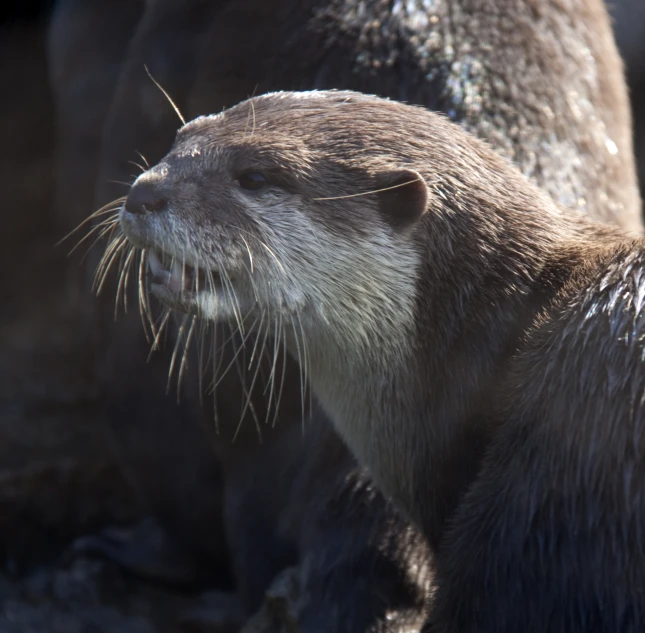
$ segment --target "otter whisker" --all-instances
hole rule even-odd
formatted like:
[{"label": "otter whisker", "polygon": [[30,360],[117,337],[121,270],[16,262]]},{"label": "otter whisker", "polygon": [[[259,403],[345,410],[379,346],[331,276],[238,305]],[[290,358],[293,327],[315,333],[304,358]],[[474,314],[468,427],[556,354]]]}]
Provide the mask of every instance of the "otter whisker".
[{"label": "otter whisker", "polygon": [[[198,395],[200,407],[203,407],[203,395],[204,375],[208,368],[211,359],[208,356],[204,362],[206,332],[208,331],[208,322],[199,318],[199,329],[197,337],[197,358],[198,370],[197,374],[198,378]],[[210,357],[210,345],[209,348],[209,355]]]},{"label": "otter whisker", "polygon": [[178,330],[176,339],[171,359],[168,373],[168,377],[166,389],[166,394],[168,395],[170,391],[170,387],[173,373],[174,373],[174,368],[176,363],[179,346],[182,340],[186,325],[190,316],[185,314],[182,319],[181,324]]},{"label": "otter whisker", "polygon": [[302,345],[303,345],[303,363],[300,368],[300,371],[303,376],[301,383],[304,389],[301,394],[303,413],[303,426],[304,424],[304,409],[306,405],[305,399],[309,399],[309,414],[312,415],[312,400],[308,389],[309,383],[308,376],[310,359],[309,361],[309,351],[305,333],[302,323],[300,312],[296,312],[296,317],[300,328]]},{"label": "otter whisker", "polygon": [[[242,340],[240,347],[236,349],[235,353],[233,358],[222,374],[218,379],[213,385],[211,389],[211,393],[215,390],[235,362],[241,351],[243,351],[246,341],[251,334],[257,320],[257,317],[252,325],[250,330],[246,334]],[[229,340],[235,348],[235,340],[234,336],[230,336]],[[236,334],[237,332],[233,333]]]},{"label": "otter whisker", "polygon": [[127,270],[125,279],[124,290],[124,309],[127,314],[128,308],[128,292],[130,276],[132,272],[135,260],[135,256],[138,250],[133,246],[131,252],[132,256],[130,260],[127,264]]},{"label": "otter whisker", "polygon": [[[272,338],[273,342],[273,351],[271,368],[265,388],[262,394],[266,396],[267,390],[270,390],[269,399],[270,404],[273,391],[273,385],[275,378],[275,370],[277,362],[277,352],[279,323],[280,317],[278,315],[278,320],[274,321]],[[272,323],[270,317],[268,323]]]},{"label": "otter whisker", "polygon": [[[216,347],[217,331],[217,326],[213,324],[213,334],[214,338],[213,345],[214,345],[212,354],[213,358],[213,380],[212,385],[215,385],[216,381],[216,377],[220,369],[223,359],[222,348],[238,333],[234,330],[225,341],[221,348],[218,351]],[[206,271],[206,281],[209,287],[209,291],[216,297],[217,296],[214,291],[215,284],[212,272],[210,269]],[[215,309],[217,312],[217,303]]]},{"label": "otter whisker", "polygon": [[[104,267],[98,288],[96,289],[96,293],[98,296],[101,292],[108,275],[109,271],[119,254],[127,243],[125,236],[120,238],[116,238],[120,240],[117,247],[113,249],[112,255],[107,263]],[[95,276],[95,285],[97,280]]]},{"label": "otter whisker", "polygon": [[90,214],[73,229],[54,245],[57,247],[65,241],[87,223],[99,216],[118,211],[121,206],[126,199],[125,197],[121,197],[112,201]]},{"label": "otter whisker", "polygon": [[245,269],[249,275],[249,281],[253,290],[255,300],[258,304],[260,301],[260,299],[257,287],[250,271],[245,262],[242,262],[243,265]]},{"label": "otter whisker", "polygon": [[233,310],[238,329],[243,336],[244,334],[244,330],[243,321],[240,316],[239,303],[228,274],[225,269],[222,268],[220,272],[220,276],[223,282],[223,286],[230,302]]},{"label": "otter whisker", "polygon": [[[263,315],[266,314],[267,319],[263,319],[265,324],[263,329],[261,326],[258,333],[258,339],[263,336],[262,344],[259,349],[256,372],[259,372],[264,388],[261,395],[266,398],[267,388],[268,389],[271,372],[267,376],[265,372],[265,359],[272,364],[272,359],[270,353],[270,348],[269,344],[271,340],[271,324],[273,323],[270,306],[265,307],[267,308],[263,308]],[[270,403],[270,395],[267,404],[267,413],[263,421],[265,425],[268,425],[268,419]]]},{"label": "otter whisker", "polygon": [[[134,179],[133,177],[133,181],[129,182],[117,180],[113,180],[109,179],[105,181],[112,184],[122,185],[131,189]],[[141,166],[137,165],[135,166],[139,167]],[[130,162],[132,161],[127,161]]]},{"label": "otter whisker", "polygon": [[[186,284],[186,256],[185,249],[183,249],[181,254],[182,258],[181,265],[181,280],[182,294]],[[190,243],[190,238],[187,227],[185,229],[185,243],[188,244]]]},{"label": "otter whisker", "polygon": [[96,281],[102,273],[103,267],[106,265],[109,258],[114,250],[118,246],[121,241],[126,239],[125,236],[118,235],[112,237],[108,243],[100,259],[95,271],[94,278],[95,284]]},{"label": "otter whisker", "polygon": [[108,226],[103,227],[90,246],[85,251],[81,257],[79,264],[83,263],[88,255],[93,250],[97,243],[103,240],[107,235],[108,244],[114,241],[116,233],[121,236],[119,222],[116,222]]},{"label": "otter whisker", "polygon": [[[246,404],[241,412],[238,424],[232,440],[233,443],[236,440],[242,425],[245,413],[249,410],[254,420],[260,443],[262,443],[262,434],[258,417],[252,402],[251,401],[251,397],[252,385],[249,390],[246,383],[246,373],[242,374],[239,362],[238,360],[235,361],[243,390]],[[243,343],[241,348],[245,353],[244,345]],[[237,359],[238,355],[236,351],[235,358]]]},{"label": "otter whisker", "polygon": [[[215,385],[217,378],[217,372],[222,359],[220,354],[220,360],[218,360],[216,355],[217,341],[217,326],[214,322],[211,329],[212,335],[212,342],[211,346],[212,350],[211,356],[212,360],[212,381]],[[217,396],[216,391],[214,388],[211,394],[213,405],[213,415],[216,433],[219,435],[220,430],[219,425],[219,418],[217,404]]]},{"label": "otter whisker", "polygon": [[138,283],[138,289],[139,309],[142,323],[147,342],[150,344],[150,336],[148,331],[149,326],[153,340],[156,336],[155,326],[150,307],[146,290],[147,285],[145,275],[147,264],[147,254],[146,250],[140,250],[140,257]]},{"label": "otter whisker", "polygon": [[297,353],[298,364],[300,369],[299,373],[300,383],[301,405],[301,421],[303,433],[304,433],[305,417],[305,407],[304,394],[305,390],[303,370],[304,350],[302,352],[295,325],[292,320],[291,324]]},{"label": "otter whisker", "polygon": [[[116,235],[112,235],[97,266],[95,278],[101,273],[109,258],[117,247],[122,243],[125,243],[126,237],[120,233]],[[113,234],[114,230],[106,229],[105,233],[109,232]]]},{"label": "otter whisker", "polygon": [[255,130],[255,111],[253,102],[253,98],[257,89],[259,84],[256,83],[252,94],[248,99],[248,103],[251,105],[247,112],[247,120],[245,125],[244,136],[246,136],[248,128],[249,118],[252,112],[253,119],[253,123],[251,135],[252,136]]},{"label": "otter whisker", "polygon": [[[262,327],[265,322],[265,318],[267,311],[263,309],[258,329],[258,333],[255,338],[255,342],[253,345],[253,350],[248,365],[249,371],[253,365],[253,360],[255,357],[262,332]],[[263,350],[266,344],[268,329],[268,320],[267,322],[267,327],[264,328],[264,337],[260,346],[260,350]],[[257,358],[257,365],[256,374],[261,369],[262,365],[262,351],[261,351]]]},{"label": "otter whisker", "polygon": [[287,351],[287,344],[286,335],[284,329],[284,324],[281,317],[280,320],[280,337],[282,341],[282,371],[279,390],[275,407],[274,415],[271,426],[274,428],[279,412],[279,408],[281,401],[286,375]]},{"label": "otter whisker", "polygon": [[230,225],[231,227],[238,231],[245,233],[250,236],[262,246],[273,258],[276,262],[281,271],[286,275],[286,271],[284,267],[277,256],[270,248],[265,242],[256,235],[240,227],[234,225]]},{"label": "otter whisker", "polygon": [[161,318],[161,321],[154,340],[153,340],[150,351],[147,358],[146,362],[149,362],[153,352],[159,349],[159,342],[162,335],[171,315],[171,309],[166,308]]},{"label": "otter whisker", "polygon": [[117,290],[115,300],[115,320],[116,318],[116,311],[118,306],[120,294],[119,290],[119,286],[122,284],[121,279],[125,278],[126,266],[126,257],[133,248],[129,242],[127,242],[124,248],[120,250],[118,257],[118,262],[116,267],[117,283]]},{"label": "otter whisker", "polygon": [[[193,285],[195,293],[199,294],[200,290],[199,281],[199,274],[194,274],[193,277]],[[203,270],[200,258],[198,254],[195,258],[195,270]]]},{"label": "otter whisker", "polygon": [[[250,403],[251,394],[257,380],[261,366],[261,355],[259,355],[257,360],[256,367],[249,389],[248,398],[240,417],[242,420]],[[260,337],[259,334],[256,338],[251,358],[248,365],[249,370],[251,369]],[[266,313],[263,310],[260,324],[257,328],[261,330],[263,325]],[[262,347],[265,345],[268,331],[265,327],[265,335],[262,343]]]},{"label": "otter whisker", "polygon": [[149,77],[166,98],[174,110],[183,126],[186,122],[179,109],[173,101],[168,94],[154,78],[151,74],[146,64],[144,68]]},{"label": "otter whisker", "polygon": [[151,168],[150,167],[150,165],[148,161],[142,153],[137,150],[135,150],[135,151],[140,157],[143,161],[147,169]]},{"label": "otter whisker", "polygon": [[311,201],[323,201],[336,200],[359,197],[373,194],[391,190],[402,187],[419,182],[424,181],[421,177],[416,179],[412,180],[387,187],[358,193],[339,196],[328,197],[312,198]]},{"label": "otter whisker", "polygon": [[150,343],[146,322],[144,315],[143,296],[143,291],[142,286],[144,278],[144,251],[140,249],[139,255],[138,278],[138,284],[137,291],[139,312],[143,330],[148,344]]},{"label": "otter whisker", "polygon": [[[114,226],[118,225],[118,216],[105,219],[91,228],[74,246],[67,254],[68,257],[72,255],[81,245],[95,233],[99,230],[99,238],[91,245],[89,251],[96,243],[96,241],[100,240],[104,234],[106,229],[112,228]],[[69,236],[71,236],[70,232]]]},{"label": "otter whisker", "polygon": [[[129,160],[128,163],[136,167],[141,170],[142,173],[146,171],[148,169],[135,161],[133,161]],[[132,184],[131,182],[130,185]]]},{"label": "otter whisker", "polygon": [[283,265],[277,256],[266,243],[262,240],[257,238],[257,236],[254,236],[259,244],[271,255],[276,262],[282,273],[286,275],[286,271]]},{"label": "otter whisker", "polygon": [[[220,359],[220,365],[221,363],[221,359],[222,353],[225,347],[231,342],[233,338],[239,334],[239,330],[233,329],[232,331],[222,344],[216,351],[217,354]],[[244,340],[253,333],[249,331],[246,336]]]},{"label": "otter whisker", "polygon": [[185,374],[187,366],[188,352],[190,343],[195,329],[195,325],[197,321],[197,317],[193,315],[192,321],[185,339],[184,350],[181,361],[177,381],[177,402],[179,405],[182,379]]},{"label": "otter whisker", "polygon": [[[203,406],[203,380],[205,369],[208,368],[208,359],[206,362],[206,367],[204,365],[204,342],[206,323],[200,319],[199,322],[199,330],[197,336],[198,345],[197,346],[197,366],[198,388],[198,396],[200,406]],[[200,293],[199,275],[195,275],[193,280],[196,295]],[[196,256],[197,269],[202,269],[200,257]]]},{"label": "otter whisker", "polygon": [[267,251],[274,259],[278,265],[281,271],[285,276],[287,275],[286,270],[275,253],[271,250],[269,246],[263,242],[264,241],[259,240],[259,244],[264,247]]},{"label": "otter whisker", "polygon": [[252,254],[248,243],[244,237],[240,236],[245,245],[249,257],[250,267],[250,274],[252,275],[254,271],[254,264]]},{"label": "otter whisker", "polygon": [[124,311],[127,315],[127,294],[128,280],[130,269],[130,265],[132,262],[135,252],[135,248],[131,246],[122,266],[117,287],[114,316],[115,321],[118,315],[119,297],[121,292],[123,292]]}]

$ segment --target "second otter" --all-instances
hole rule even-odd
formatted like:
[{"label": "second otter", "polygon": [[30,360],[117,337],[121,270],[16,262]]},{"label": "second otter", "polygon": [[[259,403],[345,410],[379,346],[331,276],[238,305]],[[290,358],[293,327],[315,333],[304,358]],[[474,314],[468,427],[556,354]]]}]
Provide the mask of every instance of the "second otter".
[{"label": "second otter", "polygon": [[645,243],[581,218],[568,217],[512,166],[455,125],[426,110],[348,92],[277,93],[256,98],[216,116],[200,118],[183,127],[169,156],[138,179],[121,213],[121,225],[131,242],[151,254],[153,291],[170,306],[218,320],[237,320],[248,313],[271,321],[271,329],[306,369],[317,397],[355,454],[370,468],[379,483],[423,529],[437,556],[437,587],[427,631],[636,631],[645,617],[643,529],[644,522],[645,322],[643,315]]}]

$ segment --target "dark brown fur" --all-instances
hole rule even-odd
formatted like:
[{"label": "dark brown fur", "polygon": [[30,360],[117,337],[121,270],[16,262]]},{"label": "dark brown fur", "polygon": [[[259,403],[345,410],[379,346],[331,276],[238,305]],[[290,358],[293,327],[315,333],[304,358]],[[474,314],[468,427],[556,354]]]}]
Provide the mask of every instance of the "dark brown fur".
[{"label": "dark brown fur", "polygon": [[[245,225],[260,289],[270,280],[276,291],[260,290],[258,307],[277,306],[286,320],[301,315],[313,390],[354,453],[368,465],[382,489],[393,496],[425,534],[437,557],[436,593],[425,630],[435,632],[639,631],[645,618],[643,524],[645,349],[645,242],[562,211],[506,161],[452,123],[424,110],[353,93],[325,92],[302,95],[287,93],[253,99],[217,117],[199,119],[184,128],[169,155],[136,186],[167,197],[164,208],[143,214],[122,211],[123,228],[135,243],[161,249],[166,222],[188,227],[194,257],[205,243],[214,245],[203,265],[237,274],[239,227]],[[357,254],[373,248],[380,266],[360,267],[361,258],[351,262],[352,271],[380,287],[379,322],[364,309],[353,323],[347,297],[349,244]],[[266,174],[268,185],[258,193],[241,190],[235,180],[247,170]],[[418,173],[394,200],[384,187]],[[280,256],[284,277],[261,249],[263,240]],[[243,306],[249,295],[241,278],[235,277],[235,293]],[[316,235],[302,252],[302,227]],[[389,284],[390,271],[413,285]],[[352,299],[369,310],[370,294]],[[271,202],[269,215],[248,212]],[[245,122],[252,111],[256,125],[251,135]],[[331,237],[338,245],[331,253],[323,246]],[[394,321],[411,307],[411,320]],[[402,270],[412,252],[419,260]],[[302,266],[296,278],[288,276],[294,265]],[[286,337],[295,356],[297,339]],[[337,198],[374,190],[376,194]],[[188,203],[206,197],[209,205]],[[354,339],[354,328],[366,333]]]}]

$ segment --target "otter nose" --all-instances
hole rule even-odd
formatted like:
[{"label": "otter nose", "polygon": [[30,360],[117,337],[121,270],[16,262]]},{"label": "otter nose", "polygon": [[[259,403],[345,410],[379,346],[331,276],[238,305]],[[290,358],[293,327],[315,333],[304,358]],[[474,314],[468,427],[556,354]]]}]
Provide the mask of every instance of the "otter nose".
[{"label": "otter nose", "polygon": [[168,199],[163,193],[158,185],[153,182],[145,181],[141,181],[134,184],[127,197],[125,204],[125,210],[132,214],[141,214],[157,212],[162,210],[168,205]]}]

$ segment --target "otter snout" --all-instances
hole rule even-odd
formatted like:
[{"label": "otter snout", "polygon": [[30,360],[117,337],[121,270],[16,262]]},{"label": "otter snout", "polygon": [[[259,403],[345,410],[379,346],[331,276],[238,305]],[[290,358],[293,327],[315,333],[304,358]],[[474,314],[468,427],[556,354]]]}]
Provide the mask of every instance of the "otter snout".
[{"label": "otter snout", "polygon": [[169,224],[172,220],[169,213],[173,198],[171,186],[165,173],[160,173],[155,168],[143,173],[133,184],[122,208],[120,215],[120,223],[126,237],[136,246],[140,248],[148,248],[153,247],[160,241],[166,241],[168,233],[172,233],[172,228]]},{"label": "otter snout", "polygon": [[132,187],[127,197],[125,204],[125,210],[134,215],[142,215],[161,211],[168,207],[168,196],[158,181],[150,180],[138,180]]}]

